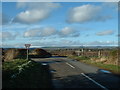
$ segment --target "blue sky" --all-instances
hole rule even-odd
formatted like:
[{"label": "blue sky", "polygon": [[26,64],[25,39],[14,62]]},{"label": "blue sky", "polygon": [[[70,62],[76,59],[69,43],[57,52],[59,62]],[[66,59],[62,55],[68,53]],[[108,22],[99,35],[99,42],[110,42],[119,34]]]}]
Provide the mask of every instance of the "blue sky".
[{"label": "blue sky", "polygon": [[117,45],[118,43],[118,10],[117,3],[113,2],[81,2],[77,3],[73,2],[55,2],[57,3],[49,2],[51,3],[44,2],[46,3],[36,2],[32,3],[28,2],[3,2],[2,5],[2,13],[1,11],[2,17],[2,25],[0,25],[1,28],[2,26],[2,34],[1,32],[3,47],[24,47],[24,44],[28,43],[32,44],[32,47],[51,46],[79,46],[83,45],[96,46],[101,46],[105,45],[106,46],[112,45]]}]

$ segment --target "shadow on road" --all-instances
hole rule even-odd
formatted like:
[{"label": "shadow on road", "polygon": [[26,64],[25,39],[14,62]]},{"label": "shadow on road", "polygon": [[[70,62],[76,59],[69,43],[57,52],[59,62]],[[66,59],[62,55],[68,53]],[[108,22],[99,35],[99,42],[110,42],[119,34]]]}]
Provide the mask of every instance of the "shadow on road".
[{"label": "shadow on road", "polygon": [[[95,73],[84,73],[84,75],[80,72],[75,71],[76,69],[75,70],[73,69],[71,70],[74,70],[74,71],[71,75],[70,71],[71,72],[70,70],[72,69],[68,70],[68,73],[67,70],[58,72],[60,71],[59,70],[61,69],[54,70],[56,69],[54,67],[54,69],[49,66],[50,64],[54,64],[55,65],[59,68],[59,66],[63,65],[62,64],[61,62],[65,62],[61,60],[60,61],[58,60],[49,61],[45,60],[47,61],[43,60],[43,61],[38,60],[37,62],[38,62],[42,63],[45,68],[47,65],[47,71],[50,73],[48,73],[50,77],[49,78],[51,83],[52,89],[56,89],[55,90],[59,88],[63,89],[66,88],[92,88],[103,89],[103,87],[107,88],[108,89],[113,89],[118,90],[116,89],[120,88],[119,84],[120,80],[119,76],[116,76],[111,73],[108,73],[104,72],[100,69],[97,69],[99,70]],[[85,75],[90,78],[93,79],[91,80],[89,79],[84,76]],[[53,63],[58,63],[59,61],[61,64],[55,64]],[[61,67],[62,69],[60,70],[64,70],[64,67]],[[59,72],[60,73],[60,72],[63,72],[60,74],[58,75]],[[94,80],[96,82],[91,81]],[[98,85],[99,83],[101,85]],[[50,57],[53,58],[55,57]],[[66,75],[61,75],[64,74]],[[67,72],[68,74],[66,74]],[[98,84],[96,84],[97,82]],[[75,73],[76,72],[78,73]]]},{"label": "shadow on road", "polygon": [[[99,73],[84,73],[85,75],[89,77],[93,80],[100,84],[101,85],[98,85],[81,74],[75,75],[71,75],[63,77],[59,77],[59,76],[54,78],[53,81],[55,82],[55,86],[53,82],[53,84],[54,88],[53,86],[54,89],[60,88],[64,88],[62,89],[67,88],[90,88],[105,89],[102,87],[105,87],[107,89],[114,89],[116,90],[120,88],[119,84],[120,82],[120,78],[118,77],[116,77],[112,74],[103,73],[99,71],[97,72]],[[51,70],[52,77],[56,72],[56,70]],[[59,85],[60,84],[62,85]]]},{"label": "shadow on road", "polygon": [[[61,82],[62,86],[62,88],[95,88],[104,89],[102,87],[96,84],[88,79],[82,75],[81,74],[79,75],[75,75],[64,77],[57,77],[56,80],[59,80]],[[107,76],[106,74],[99,74],[87,73],[89,74],[85,74],[94,80],[98,83],[105,87],[106,88],[111,89],[116,88],[116,90],[119,88],[120,88],[119,84],[120,80],[120,79],[114,77],[114,79],[112,75]]]},{"label": "shadow on road", "polygon": [[47,56],[35,55],[29,55],[29,58],[48,58],[52,56],[47,55],[49,56],[45,55]]}]

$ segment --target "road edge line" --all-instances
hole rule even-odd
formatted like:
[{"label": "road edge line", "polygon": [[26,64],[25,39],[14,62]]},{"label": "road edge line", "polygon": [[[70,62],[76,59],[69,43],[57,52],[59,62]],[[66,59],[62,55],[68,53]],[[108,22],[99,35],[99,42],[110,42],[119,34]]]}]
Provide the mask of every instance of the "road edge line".
[{"label": "road edge line", "polygon": [[94,80],[83,73],[81,73],[81,74],[91,81],[93,82],[105,90],[109,90],[108,89]]},{"label": "road edge line", "polygon": [[75,68],[75,67],[68,63],[65,63],[68,65],[73,68]]}]

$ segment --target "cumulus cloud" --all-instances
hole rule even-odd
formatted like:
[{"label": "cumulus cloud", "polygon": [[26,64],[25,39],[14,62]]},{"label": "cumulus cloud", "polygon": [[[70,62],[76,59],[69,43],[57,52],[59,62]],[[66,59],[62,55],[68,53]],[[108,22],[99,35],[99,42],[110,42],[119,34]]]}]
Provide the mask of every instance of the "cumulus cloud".
[{"label": "cumulus cloud", "polygon": [[46,37],[50,36],[63,37],[76,37],[80,36],[80,33],[78,31],[71,27],[65,27],[59,31],[57,30],[53,27],[40,27],[42,28],[37,28],[28,30],[25,32],[24,33],[24,37]]},{"label": "cumulus cloud", "polygon": [[26,43],[2,43],[1,47],[8,48],[25,48],[24,44]]},{"label": "cumulus cloud", "polygon": [[85,45],[99,45],[97,46],[102,45],[115,45],[115,42],[113,41],[92,41],[94,42],[90,42]]},{"label": "cumulus cloud", "polygon": [[22,23],[26,24],[30,24],[38,22],[43,20],[49,17],[51,12],[55,9],[61,6],[59,5],[61,4],[55,3],[50,3],[36,2],[38,3],[34,2],[33,3],[29,2],[25,3],[23,2],[19,2],[17,5],[18,8],[27,8],[26,11],[20,12],[13,20],[13,22]]},{"label": "cumulus cloud", "polygon": [[29,24],[37,22],[42,20],[48,17],[49,15],[49,11],[47,10],[48,11],[42,10],[27,10],[29,11],[22,12],[19,14],[18,14],[14,20],[14,22],[24,23]]},{"label": "cumulus cloud", "polygon": [[66,27],[61,30],[61,34],[65,35],[72,34],[74,31],[74,29],[69,27]]},{"label": "cumulus cloud", "polygon": [[55,28],[51,27],[44,27],[46,28],[41,28],[33,29],[29,30],[24,33],[24,37],[45,37],[50,36],[56,33],[56,32]]},{"label": "cumulus cloud", "polygon": [[114,31],[112,30],[105,30],[107,31],[103,31],[96,33],[96,35],[101,36],[110,35],[114,34]]},{"label": "cumulus cloud", "polygon": [[2,38],[2,40],[14,40],[16,38],[17,34],[18,33],[14,34],[10,32],[6,32],[8,31],[4,32],[1,32],[0,34],[0,38]]},{"label": "cumulus cloud", "polygon": [[[59,40],[50,41],[40,42],[35,42],[31,44],[34,46],[38,46],[36,47],[43,46],[82,46],[80,45],[85,46],[85,45],[92,46],[106,46],[113,45],[117,45],[117,42],[111,41],[97,41],[87,42],[83,42],[81,43],[80,41],[70,40],[66,39],[63,39]],[[53,42],[54,42],[54,43],[53,44]],[[48,43],[49,43],[49,44],[48,45]]]},{"label": "cumulus cloud", "polygon": [[79,46],[84,44],[79,41],[73,40],[63,39],[59,42],[63,45],[70,46]]},{"label": "cumulus cloud", "polygon": [[64,27],[60,32],[60,34],[59,35],[63,37],[69,36],[72,37],[78,37],[80,34],[77,30],[71,27]]},{"label": "cumulus cloud", "polygon": [[43,8],[41,9],[45,8],[49,9],[47,8],[52,9],[57,8],[62,6],[58,3],[46,2],[18,2],[17,4],[17,8],[21,8],[34,9],[38,9],[36,8],[40,9]]},{"label": "cumulus cloud", "polygon": [[41,35],[44,36],[49,36],[55,34],[57,32],[55,28],[51,27],[46,27],[41,31]]},{"label": "cumulus cloud", "polygon": [[100,6],[91,5],[87,4],[89,5],[84,5],[77,7],[72,8],[69,12],[68,15],[67,22],[72,23],[82,23],[92,21],[106,21],[106,20],[111,18],[111,16],[110,15],[104,16],[100,14],[100,13],[102,9]]}]

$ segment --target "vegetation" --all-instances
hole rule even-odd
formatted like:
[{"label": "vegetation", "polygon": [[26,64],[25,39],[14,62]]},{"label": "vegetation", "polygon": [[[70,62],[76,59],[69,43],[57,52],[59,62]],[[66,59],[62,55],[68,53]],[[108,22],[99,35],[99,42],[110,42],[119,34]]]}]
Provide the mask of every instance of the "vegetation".
[{"label": "vegetation", "polygon": [[84,56],[70,56],[68,57],[73,58],[77,60],[89,60],[91,58]]},{"label": "vegetation", "polygon": [[3,69],[2,67],[3,74],[2,72],[3,76],[2,74],[3,78],[3,84],[2,82],[3,88],[49,88],[51,87],[51,83],[50,79],[51,77],[48,70],[48,67],[44,68],[46,67],[44,67],[39,63],[33,62],[35,61],[30,61],[22,59],[18,59],[11,61],[7,61],[3,63]]},{"label": "vegetation", "polygon": [[30,56],[31,57],[35,57],[33,58],[38,57],[36,58],[41,57],[39,58],[51,57],[52,55],[43,49],[39,48],[35,49],[34,49]]},{"label": "vegetation", "polygon": [[[84,63],[93,65],[101,68],[102,69],[108,70],[116,74],[120,74],[120,66],[111,64],[105,64],[102,62],[97,62],[93,60],[92,61],[90,57],[80,56],[81,57],[75,56],[71,56],[68,58],[71,58],[79,61]],[[94,57],[97,58],[99,57]]]},{"label": "vegetation", "polygon": [[20,58],[21,59],[25,59],[26,57],[27,52],[26,51],[28,50],[24,49],[16,49],[13,48],[9,49],[5,51],[4,52],[4,61],[10,61],[11,60]]},{"label": "vegetation", "polygon": [[101,62],[96,62],[89,60],[88,61],[84,60],[82,62],[96,66],[101,68],[102,69],[108,70],[116,74],[120,74],[120,66],[109,64],[105,64]]}]

